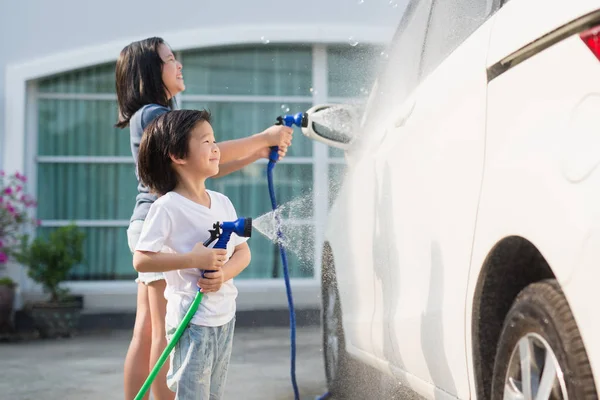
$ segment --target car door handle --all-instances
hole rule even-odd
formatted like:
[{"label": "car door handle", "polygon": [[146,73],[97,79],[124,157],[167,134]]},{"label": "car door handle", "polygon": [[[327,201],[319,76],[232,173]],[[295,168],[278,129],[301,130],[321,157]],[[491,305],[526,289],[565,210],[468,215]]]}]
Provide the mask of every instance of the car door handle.
[{"label": "car door handle", "polygon": [[403,126],[409,118],[413,111],[415,106],[415,101],[412,97],[405,101],[402,105],[400,109],[397,117],[394,122],[394,127],[399,128]]}]

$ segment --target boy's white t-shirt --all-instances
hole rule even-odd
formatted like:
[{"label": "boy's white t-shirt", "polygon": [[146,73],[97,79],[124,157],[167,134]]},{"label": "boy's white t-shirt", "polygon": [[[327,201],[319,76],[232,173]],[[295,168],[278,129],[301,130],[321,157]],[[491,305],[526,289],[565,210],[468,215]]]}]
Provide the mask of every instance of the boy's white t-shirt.
[{"label": "boy's white t-shirt", "polygon": [[[235,209],[228,197],[220,193],[208,190],[212,205],[208,208],[174,192],[170,192],[160,197],[152,204],[145,221],[136,249],[142,251],[180,253],[190,252],[196,244],[205,242],[210,236],[209,229],[213,229],[214,222],[234,221],[238,218]],[[200,269],[188,269],[164,272],[167,286],[165,292],[167,302],[166,329],[178,327],[198,291],[197,281],[201,276]],[[235,316],[237,291],[232,279],[224,283],[217,292],[205,293],[200,305],[190,323],[203,326],[220,326],[226,324]],[[248,240],[233,233],[228,243],[226,261],[230,258],[236,246]],[[208,247],[214,247],[215,241]]]}]

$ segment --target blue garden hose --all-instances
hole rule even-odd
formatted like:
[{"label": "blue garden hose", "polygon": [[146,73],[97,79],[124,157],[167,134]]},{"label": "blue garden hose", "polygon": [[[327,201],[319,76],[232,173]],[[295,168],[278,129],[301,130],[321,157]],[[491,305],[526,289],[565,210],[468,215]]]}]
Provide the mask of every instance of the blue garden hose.
[{"label": "blue garden hose", "polygon": [[[295,397],[295,400],[299,400],[299,393],[296,381],[295,368],[296,360],[296,326],[295,313],[291,288],[289,277],[289,273],[286,253],[281,241],[283,237],[279,216],[275,212],[275,216],[277,224],[277,236],[279,240],[279,247],[282,260],[290,316],[290,321],[291,355],[291,379]],[[274,212],[277,208],[277,204],[274,189],[272,171],[279,157],[277,146],[271,148],[267,170],[268,185],[272,207]]]},{"label": "blue garden hose", "polygon": [[[293,302],[293,297],[291,289],[286,252],[282,244],[283,235],[281,231],[281,222],[276,212],[275,214],[277,229],[277,236],[279,240],[279,247],[282,260],[290,317],[291,359],[291,379],[295,397],[295,400],[299,400],[299,393],[297,385],[295,372],[296,358],[296,327],[295,312]],[[275,165],[279,158],[278,152],[279,148],[275,146],[271,148],[267,170],[268,185],[273,212],[277,209],[277,204],[274,190],[272,170],[274,169]],[[294,125],[301,126],[304,113],[296,113],[298,114],[278,117],[278,123],[290,127]],[[315,400],[324,400],[330,397],[329,391]]]}]

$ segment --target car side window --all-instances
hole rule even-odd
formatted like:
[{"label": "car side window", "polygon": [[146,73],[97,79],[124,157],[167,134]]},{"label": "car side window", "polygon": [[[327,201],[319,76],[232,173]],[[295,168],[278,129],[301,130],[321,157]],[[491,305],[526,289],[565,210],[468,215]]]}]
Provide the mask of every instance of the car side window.
[{"label": "car side window", "polygon": [[499,7],[500,0],[434,0],[423,54],[422,77],[425,77],[432,71],[494,13]]},{"label": "car side window", "polygon": [[432,0],[412,0],[408,5],[397,30],[387,50],[388,54],[388,60],[377,80],[377,97],[369,106],[372,114],[385,115],[390,107],[396,107],[404,101],[418,85],[422,52]]}]

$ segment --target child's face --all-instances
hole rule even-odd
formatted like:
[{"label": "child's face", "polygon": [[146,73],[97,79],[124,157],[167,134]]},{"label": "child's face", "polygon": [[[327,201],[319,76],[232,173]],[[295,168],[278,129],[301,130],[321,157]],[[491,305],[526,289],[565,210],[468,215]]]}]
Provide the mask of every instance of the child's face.
[{"label": "child's face", "polygon": [[195,126],[192,130],[188,146],[188,155],[186,159],[185,168],[196,175],[207,178],[215,175],[219,172],[220,152],[219,148],[216,143],[212,127],[207,121],[202,121]]},{"label": "child's face", "polygon": [[162,79],[164,84],[169,91],[168,95],[174,96],[179,93],[185,90],[185,86],[182,71],[182,64],[176,60],[170,48],[164,44],[158,46],[158,52],[164,64],[162,66]]}]

